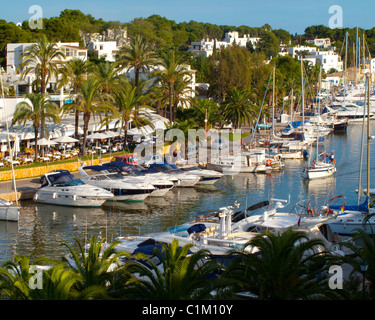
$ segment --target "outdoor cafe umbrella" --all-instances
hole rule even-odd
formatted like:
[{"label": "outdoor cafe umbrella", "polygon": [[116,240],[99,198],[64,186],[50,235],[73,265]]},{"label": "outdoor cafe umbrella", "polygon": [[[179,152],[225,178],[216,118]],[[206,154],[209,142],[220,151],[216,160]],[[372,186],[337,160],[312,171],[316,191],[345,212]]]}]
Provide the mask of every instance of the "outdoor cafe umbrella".
[{"label": "outdoor cafe umbrella", "polygon": [[[100,132],[96,132],[91,134],[86,137],[88,139],[98,140],[107,139],[110,137],[105,134],[99,133]],[[98,141],[96,141],[96,146],[98,146]]]},{"label": "outdoor cafe umbrella", "polygon": [[96,132],[94,133],[93,133],[87,136],[86,138],[89,139],[99,140],[103,139],[107,139],[110,137],[105,134],[97,132]]},{"label": "outdoor cafe umbrella", "polygon": [[108,138],[116,137],[120,135],[119,134],[115,132],[111,131],[105,131],[104,133],[107,137]]},{"label": "outdoor cafe umbrella", "polygon": [[[44,138],[42,138],[38,140],[38,146],[49,146],[58,144],[57,142]],[[34,141],[29,144],[34,145],[35,145],[35,141]]]},{"label": "outdoor cafe umbrella", "polygon": [[[38,140],[38,147],[40,148],[42,146],[49,146],[58,144],[57,142],[44,138],[42,138]],[[35,145],[35,141],[34,141],[29,144],[34,145]],[[42,153],[44,157],[44,149],[42,149]]]},{"label": "outdoor cafe umbrella", "polygon": [[64,135],[64,136],[59,137],[53,140],[54,141],[58,143],[72,143],[77,142],[80,140],[71,137],[69,136]]},{"label": "outdoor cafe umbrella", "polygon": [[60,144],[64,144],[64,151],[66,146],[65,145],[68,143],[72,143],[77,142],[80,140],[71,137],[69,136],[63,135],[65,136],[61,136],[53,140],[54,141]]}]

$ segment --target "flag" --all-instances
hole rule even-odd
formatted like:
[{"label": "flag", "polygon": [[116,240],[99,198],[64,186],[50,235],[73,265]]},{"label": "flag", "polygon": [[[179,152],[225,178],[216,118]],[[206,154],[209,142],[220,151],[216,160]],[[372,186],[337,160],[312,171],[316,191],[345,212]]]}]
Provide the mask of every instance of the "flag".
[{"label": "flag", "polygon": [[345,205],[342,205],[340,208],[341,211],[345,211]]}]

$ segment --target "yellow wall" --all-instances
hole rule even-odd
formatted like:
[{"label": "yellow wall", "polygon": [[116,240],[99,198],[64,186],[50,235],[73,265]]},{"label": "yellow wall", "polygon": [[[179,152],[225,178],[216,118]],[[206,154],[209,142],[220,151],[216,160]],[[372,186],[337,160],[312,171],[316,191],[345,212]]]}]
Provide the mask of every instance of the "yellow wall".
[{"label": "yellow wall", "polygon": [[[29,178],[41,176],[46,173],[50,172],[52,170],[64,169],[68,170],[72,172],[77,171],[81,164],[77,161],[76,162],[57,164],[51,165],[47,164],[43,166],[37,167],[27,168],[23,168],[17,169],[17,166],[14,170],[16,179]],[[12,171],[11,170],[7,171],[0,171],[0,181],[5,181],[12,180]],[[87,165],[96,165],[100,162],[109,162],[111,158],[107,158],[103,159],[97,159],[85,161]]]}]

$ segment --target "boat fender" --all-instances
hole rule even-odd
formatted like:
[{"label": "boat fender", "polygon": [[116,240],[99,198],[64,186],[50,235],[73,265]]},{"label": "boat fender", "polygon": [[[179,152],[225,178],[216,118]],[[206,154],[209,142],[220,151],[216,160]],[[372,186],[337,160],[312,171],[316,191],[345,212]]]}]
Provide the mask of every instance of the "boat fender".
[{"label": "boat fender", "polygon": [[77,200],[77,196],[75,195],[73,195],[73,200],[76,201]]}]

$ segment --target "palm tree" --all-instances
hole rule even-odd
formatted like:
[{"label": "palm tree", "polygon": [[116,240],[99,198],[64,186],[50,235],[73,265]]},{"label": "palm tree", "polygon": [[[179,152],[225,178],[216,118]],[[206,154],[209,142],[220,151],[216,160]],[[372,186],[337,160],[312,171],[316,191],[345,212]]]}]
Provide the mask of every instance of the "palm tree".
[{"label": "palm tree", "polygon": [[[100,89],[102,93],[110,95],[115,87],[120,84],[119,83],[119,79],[118,70],[119,70],[115,64],[111,62],[107,61],[101,63],[99,63],[94,70],[93,76],[99,81],[100,85],[99,89]],[[109,128],[108,123],[106,126],[106,130],[110,129]],[[106,117],[108,115],[107,111],[106,113]]]},{"label": "palm tree", "polygon": [[[121,130],[124,130],[124,149],[128,148],[127,147],[127,135],[129,123],[133,122],[136,128],[147,125],[153,126],[150,120],[148,109],[152,109],[144,103],[147,96],[137,94],[138,87],[133,86],[129,83],[124,83],[120,86],[119,86],[113,91],[114,103],[117,108],[113,112],[113,114],[108,116],[103,119],[103,123],[107,123],[114,119],[117,120],[115,124],[121,123]],[[139,106],[143,106],[140,109]]]},{"label": "palm tree", "polygon": [[251,124],[253,120],[257,115],[257,107],[252,101],[252,93],[248,90],[242,90],[235,88],[229,92],[226,100],[221,105],[221,112],[225,120],[231,122],[235,129],[247,123]]},{"label": "palm tree", "polygon": [[156,77],[157,81],[167,84],[168,88],[169,108],[169,120],[173,122],[175,120],[177,111],[177,107],[174,102],[176,101],[174,95],[175,83],[179,81],[188,81],[185,79],[190,79],[191,73],[184,64],[184,56],[176,49],[168,49],[168,50],[160,52],[160,64],[161,68],[154,73]]},{"label": "palm tree", "polygon": [[152,45],[145,40],[139,35],[138,35],[130,39],[129,45],[124,46],[121,50],[120,55],[118,62],[119,65],[122,65],[122,68],[126,68],[128,72],[132,68],[134,68],[135,84],[137,87],[139,83],[140,72],[150,72],[150,67],[156,65],[158,62],[155,51],[153,50]]},{"label": "palm tree", "polygon": [[[7,261],[3,263],[0,269],[0,291],[2,295],[4,295],[13,300],[19,300],[32,299],[35,290],[29,285],[32,283],[37,286],[42,285],[42,283],[35,283],[34,277],[35,275],[34,271],[37,271],[36,267],[47,264],[52,265],[58,263],[51,260],[40,257],[33,258],[32,256],[28,257],[21,255],[16,255],[12,261]],[[38,280],[42,282],[42,279]]]},{"label": "palm tree", "polygon": [[221,122],[222,118],[220,114],[218,105],[214,101],[207,99],[199,99],[195,97],[190,100],[192,114],[197,124],[202,128],[206,127],[208,130],[214,128],[217,122]]},{"label": "palm tree", "polygon": [[248,291],[262,300],[266,299],[277,300],[284,299],[288,300],[303,299],[309,299],[315,297],[322,297],[325,293],[326,288],[328,292],[328,280],[326,275],[329,265],[328,261],[333,258],[327,252],[316,250],[318,246],[323,246],[323,242],[318,239],[308,239],[304,234],[291,229],[284,232],[280,235],[275,235],[269,232],[261,234],[250,240],[247,246],[252,246],[257,247],[260,251],[259,255],[242,251],[238,251],[231,253],[235,257],[223,276],[237,280],[236,291]]},{"label": "palm tree", "polygon": [[[65,63],[61,69],[60,67],[60,73],[62,76],[61,80],[58,85],[57,89],[59,89],[65,85],[70,84],[72,88],[75,95],[75,101],[78,105],[77,96],[80,91],[82,83],[86,78],[91,68],[90,62],[88,60],[84,60],[79,58],[73,58]],[[78,139],[79,117],[79,111],[77,108],[75,111],[75,138]]]},{"label": "palm tree", "polygon": [[[131,273],[141,275],[141,279],[133,276],[133,280],[128,282],[128,286],[126,289],[127,295],[133,298],[167,300],[196,299],[203,299],[212,298],[211,291],[220,284],[210,277],[220,268],[215,260],[210,259],[210,253],[205,250],[200,250],[193,254],[189,251],[193,244],[189,244],[179,247],[178,240],[174,239],[170,245],[163,244],[162,249],[154,248],[154,255],[160,259],[162,267],[159,268],[149,257],[139,252],[135,258],[145,260],[151,266],[151,270],[141,264],[135,263],[130,263],[126,266],[126,270]],[[199,263],[204,260],[206,263]]]},{"label": "palm tree", "polygon": [[75,108],[83,112],[83,130],[84,132],[82,148],[82,154],[85,155],[86,151],[86,139],[88,131],[88,126],[92,115],[93,116],[100,115],[102,112],[113,111],[113,106],[109,101],[112,99],[109,95],[101,93],[99,89],[101,83],[95,79],[91,77],[88,79],[83,81],[81,85],[81,91],[77,95],[77,103],[70,104],[64,105],[65,112]]},{"label": "palm tree", "polygon": [[60,123],[60,111],[57,105],[51,101],[49,96],[45,94],[37,93],[26,94],[26,98],[30,101],[29,102],[25,101],[18,103],[14,114],[12,122],[12,126],[17,123],[20,124],[24,124],[28,121],[32,121],[33,123],[35,138],[35,162],[38,158],[38,134],[39,128],[42,123],[42,118],[48,118],[52,119],[56,123]]},{"label": "palm tree", "polygon": [[82,291],[91,287],[104,286],[111,282],[111,272],[116,269],[119,265],[118,259],[123,256],[128,256],[128,254],[124,252],[116,252],[115,249],[119,242],[113,242],[104,249],[105,238],[102,238],[99,242],[95,235],[92,235],[87,253],[86,254],[85,249],[77,238],[74,238],[80,250],[75,251],[72,247],[65,243],[62,244],[67,247],[72,257],[72,261],[65,259],[70,267],[77,271],[80,276],[80,282],[77,290]]},{"label": "palm tree", "polygon": [[[36,76],[36,82],[38,89],[37,91],[44,95],[46,92],[47,85],[53,74],[57,80],[59,70],[58,66],[62,64],[61,60],[65,58],[65,53],[57,49],[55,43],[48,43],[47,37],[42,34],[35,44],[31,45],[24,50],[20,57],[23,60],[17,70],[21,70],[21,80],[33,72]],[[41,116],[41,138],[44,138],[45,117]]]}]

